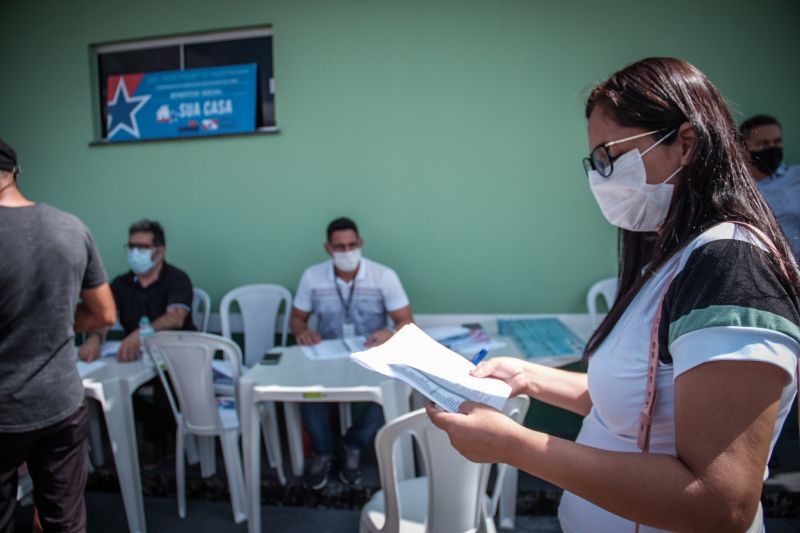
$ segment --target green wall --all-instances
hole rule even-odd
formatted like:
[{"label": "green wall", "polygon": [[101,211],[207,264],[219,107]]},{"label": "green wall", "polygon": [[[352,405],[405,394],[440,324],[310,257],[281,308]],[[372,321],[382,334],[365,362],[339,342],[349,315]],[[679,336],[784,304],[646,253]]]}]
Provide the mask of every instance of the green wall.
[{"label": "green wall", "polygon": [[[141,217],[159,218],[167,229],[169,260],[182,267],[217,301],[226,290],[243,283],[276,282],[294,289],[304,267],[323,258],[324,227],[335,215],[351,215],[361,226],[368,256],[396,268],[418,313],[581,311],[588,285],[615,272],[615,231],[603,220],[587,186],[580,160],[588,150],[581,102],[593,84],[631,61],[654,54],[684,57],[705,71],[732,103],[738,119],[757,112],[774,113],[785,123],[787,160],[800,163],[800,111],[798,107],[797,31],[800,5],[796,0],[704,3],[693,1],[653,2],[435,1],[343,0],[175,1],[0,0],[0,134],[20,151],[23,172],[20,184],[27,195],[79,215],[93,231],[112,276],[126,269],[122,248],[129,223]],[[95,132],[89,44],[244,26],[273,24],[279,134],[202,140],[90,147]]]}]

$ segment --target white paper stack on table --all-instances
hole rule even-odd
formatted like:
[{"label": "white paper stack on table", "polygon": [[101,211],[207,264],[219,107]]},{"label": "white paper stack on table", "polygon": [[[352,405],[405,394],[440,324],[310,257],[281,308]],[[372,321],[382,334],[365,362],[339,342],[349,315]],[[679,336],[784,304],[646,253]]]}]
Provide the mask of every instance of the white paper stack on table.
[{"label": "white paper stack on table", "polygon": [[511,392],[511,387],[501,380],[490,378],[475,378],[468,373],[476,366],[461,355],[444,346],[428,335],[414,324],[408,324],[395,333],[386,343],[368,350],[351,354],[351,360],[375,372],[404,381],[441,407],[450,412],[457,412],[462,402],[468,400],[486,404],[498,410],[502,409]]},{"label": "white paper stack on table", "polygon": [[347,358],[353,352],[364,350],[365,348],[366,337],[362,336],[339,339],[333,339],[323,340],[318,344],[311,346],[301,346],[301,350],[308,359],[315,360],[321,360]]},{"label": "white paper stack on table", "polygon": [[482,350],[491,350],[505,347],[505,342],[493,338],[482,328],[474,328],[472,329],[461,326],[452,326],[448,327],[435,327],[425,328],[424,332],[434,339],[452,350],[461,354],[471,359]]},{"label": "white paper stack on table", "polygon": [[[91,362],[78,361],[77,365],[80,377],[83,378],[95,371],[107,365],[107,362],[102,359],[99,359]],[[101,346],[101,358],[112,357],[116,356],[122,341],[104,341]]]}]

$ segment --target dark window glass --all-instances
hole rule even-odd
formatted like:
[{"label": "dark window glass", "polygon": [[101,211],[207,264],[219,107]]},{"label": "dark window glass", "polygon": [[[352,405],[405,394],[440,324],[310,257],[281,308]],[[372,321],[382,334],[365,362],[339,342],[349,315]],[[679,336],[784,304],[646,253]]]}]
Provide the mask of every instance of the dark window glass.
[{"label": "dark window glass", "polygon": [[178,45],[173,46],[116,52],[98,54],[98,77],[101,113],[101,121],[102,135],[105,139],[107,132],[107,104],[108,100],[107,89],[108,85],[107,78],[112,75],[131,74],[160,71],[180,70],[180,49]]},{"label": "dark window glass", "polygon": [[184,45],[184,53],[185,69],[254,63],[258,64],[257,97],[257,127],[275,126],[275,117],[274,96],[270,90],[270,81],[273,76],[272,53],[272,36],[259,37],[224,41],[190,44]]}]

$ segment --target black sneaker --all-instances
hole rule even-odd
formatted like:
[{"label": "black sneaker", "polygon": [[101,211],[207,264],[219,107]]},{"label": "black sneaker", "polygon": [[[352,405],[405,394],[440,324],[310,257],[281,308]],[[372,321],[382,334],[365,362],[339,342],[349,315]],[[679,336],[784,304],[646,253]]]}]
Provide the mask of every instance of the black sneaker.
[{"label": "black sneaker", "polygon": [[142,450],[140,456],[140,465],[142,470],[150,471],[156,469],[161,463],[163,458],[161,446],[155,442],[145,440],[142,444]]},{"label": "black sneaker", "polygon": [[343,449],[344,460],[342,466],[339,471],[339,476],[342,482],[347,485],[360,485],[362,481],[362,473],[360,467],[360,461],[361,449],[345,447]]},{"label": "black sneaker", "polygon": [[310,459],[307,472],[305,478],[305,482],[312,490],[320,490],[326,486],[331,465],[331,456],[326,454],[324,455],[315,455]]}]

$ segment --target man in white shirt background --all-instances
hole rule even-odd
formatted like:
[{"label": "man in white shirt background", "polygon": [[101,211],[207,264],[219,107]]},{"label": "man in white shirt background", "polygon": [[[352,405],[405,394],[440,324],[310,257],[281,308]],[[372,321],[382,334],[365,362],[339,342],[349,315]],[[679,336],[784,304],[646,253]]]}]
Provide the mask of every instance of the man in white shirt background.
[{"label": "man in white shirt background", "polygon": [[751,158],[750,167],[751,175],[773,211],[796,257],[800,261],[800,165],[787,165],[783,163],[783,147],[782,128],[778,120],[771,116],[762,114],[751,117],[741,124],[740,133]]},{"label": "man in white shirt background", "polygon": [[[388,321],[390,317],[396,329],[414,321],[409,300],[396,273],[390,268],[362,257],[363,242],[356,225],[351,219],[342,217],[331,222],[327,229],[327,240],[324,247],[331,259],[307,268],[298,285],[291,316],[291,330],[299,345],[314,345],[325,339],[344,338],[364,336],[368,347],[382,344],[394,334]],[[301,410],[304,424],[311,438],[313,453],[306,477],[307,483],[316,491],[326,486],[335,448],[330,424],[330,403],[302,403]],[[343,438],[343,461],[339,473],[341,480],[349,485],[361,483],[360,459],[361,453],[384,422],[380,406],[370,402],[358,416]],[[309,328],[309,319],[314,314],[317,319],[316,329]]]}]

